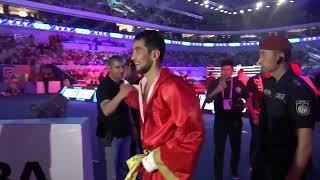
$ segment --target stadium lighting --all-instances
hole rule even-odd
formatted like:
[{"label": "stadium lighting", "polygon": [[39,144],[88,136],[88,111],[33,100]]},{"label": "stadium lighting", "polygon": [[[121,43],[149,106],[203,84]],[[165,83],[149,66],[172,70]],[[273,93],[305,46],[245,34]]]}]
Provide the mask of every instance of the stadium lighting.
[{"label": "stadium lighting", "polygon": [[223,5],[219,5],[218,8],[221,9],[223,8]]},{"label": "stadium lighting", "polygon": [[[92,33],[91,32],[89,29],[78,28],[75,28],[75,32],[79,34],[84,34],[88,35]],[[111,32],[110,34],[112,34]],[[114,34],[116,34],[115,32]]]},{"label": "stadium lighting", "polygon": [[242,14],[244,13],[244,10],[242,10],[238,11]]},{"label": "stadium lighting", "polygon": [[280,5],[286,2],[286,0],[278,0],[277,6],[278,5]]},{"label": "stadium lighting", "polygon": [[261,2],[257,2],[256,4],[256,8],[259,9],[262,7],[263,3]]},{"label": "stadium lighting", "polygon": [[33,23],[33,27],[36,29],[46,30],[50,30],[51,28],[52,27],[48,24],[38,23]]},{"label": "stadium lighting", "polygon": [[170,40],[166,39],[164,40],[165,44],[171,44],[173,42]]},{"label": "stadium lighting", "polygon": [[206,5],[209,4],[209,0],[205,0],[203,3]]},{"label": "stadium lighting", "polygon": [[27,17],[28,16],[27,12],[23,11],[19,11],[18,14],[18,16],[23,17]]}]

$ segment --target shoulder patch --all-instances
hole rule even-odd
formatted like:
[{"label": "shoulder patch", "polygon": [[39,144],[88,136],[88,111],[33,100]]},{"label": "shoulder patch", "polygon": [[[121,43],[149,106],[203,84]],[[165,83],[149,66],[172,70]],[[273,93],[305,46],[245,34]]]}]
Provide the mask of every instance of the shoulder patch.
[{"label": "shoulder patch", "polygon": [[309,101],[305,100],[300,100],[296,101],[296,111],[298,115],[305,116],[309,115],[310,111],[310,108]]}]

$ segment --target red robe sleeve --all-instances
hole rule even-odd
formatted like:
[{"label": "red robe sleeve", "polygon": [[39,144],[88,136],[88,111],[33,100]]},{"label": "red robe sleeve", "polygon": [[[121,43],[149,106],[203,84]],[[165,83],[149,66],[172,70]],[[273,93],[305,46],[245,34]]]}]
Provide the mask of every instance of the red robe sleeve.
[{"label": "red robe sleeve", "polygon": [[130,107],[135,109],[139,109],[139,95],[137,90],[134,90],[130,92],[129,93],[125,99],[125,101],[128,105]]},{"label": "red robe sleeve", "polygon": [[173,121],[177,128],[174,130],[173,138],[155,150],[154,156],[155,162],[161,174],[166,176],[165,179],[191,180],[193,171],[196,165],[201,146],[204,140],[204,127],[200,108],[199,101],[192,86],[186,82],[178,78],[160,90],[161,95],[165,101],[167,106],[170,110],[171,114],[169,118]]}]

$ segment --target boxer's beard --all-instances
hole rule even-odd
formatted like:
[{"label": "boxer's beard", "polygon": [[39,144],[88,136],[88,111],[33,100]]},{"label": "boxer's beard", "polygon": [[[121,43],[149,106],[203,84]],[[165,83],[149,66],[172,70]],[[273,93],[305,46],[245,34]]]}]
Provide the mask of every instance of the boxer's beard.
[{"label": "boxer's beard", "polygon": [[146,74],[150,69],[152,67],[153,61],[149,59],[147,63],[145,65],[138,69],[137,67],[136,69],[137,73],[142,74]]}]

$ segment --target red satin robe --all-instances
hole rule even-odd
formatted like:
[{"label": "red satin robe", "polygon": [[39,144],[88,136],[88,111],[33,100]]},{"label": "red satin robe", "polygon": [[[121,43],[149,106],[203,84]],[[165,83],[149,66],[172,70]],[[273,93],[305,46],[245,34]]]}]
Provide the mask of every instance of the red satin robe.
[{"label": "red satin robe", "polygon": [[[142,79],[139,85],[139,91],[131,91],[126,99],[126,101],[131,107],[140,108],[141,118],[141,137],[144,150],[153,150],[157,149],[160,158],[155,160],[158,167],[162,167],[162,171],[157,170],[150,173],[144,172],[143,175],[143,180],[153,180],[172,179],[191,180],[193,171],[197,161],[198,157],[204,138],[204,127],[198,98],[197,98],[193,87],[181,78],[173,74],[167,69],[162,69],[160,75],[153,88],[151,86],[150,91],[151,94],[147,101],[143,101],[142,88],[143,90]],[[168,174],[174,175],[168,178]]]}]

